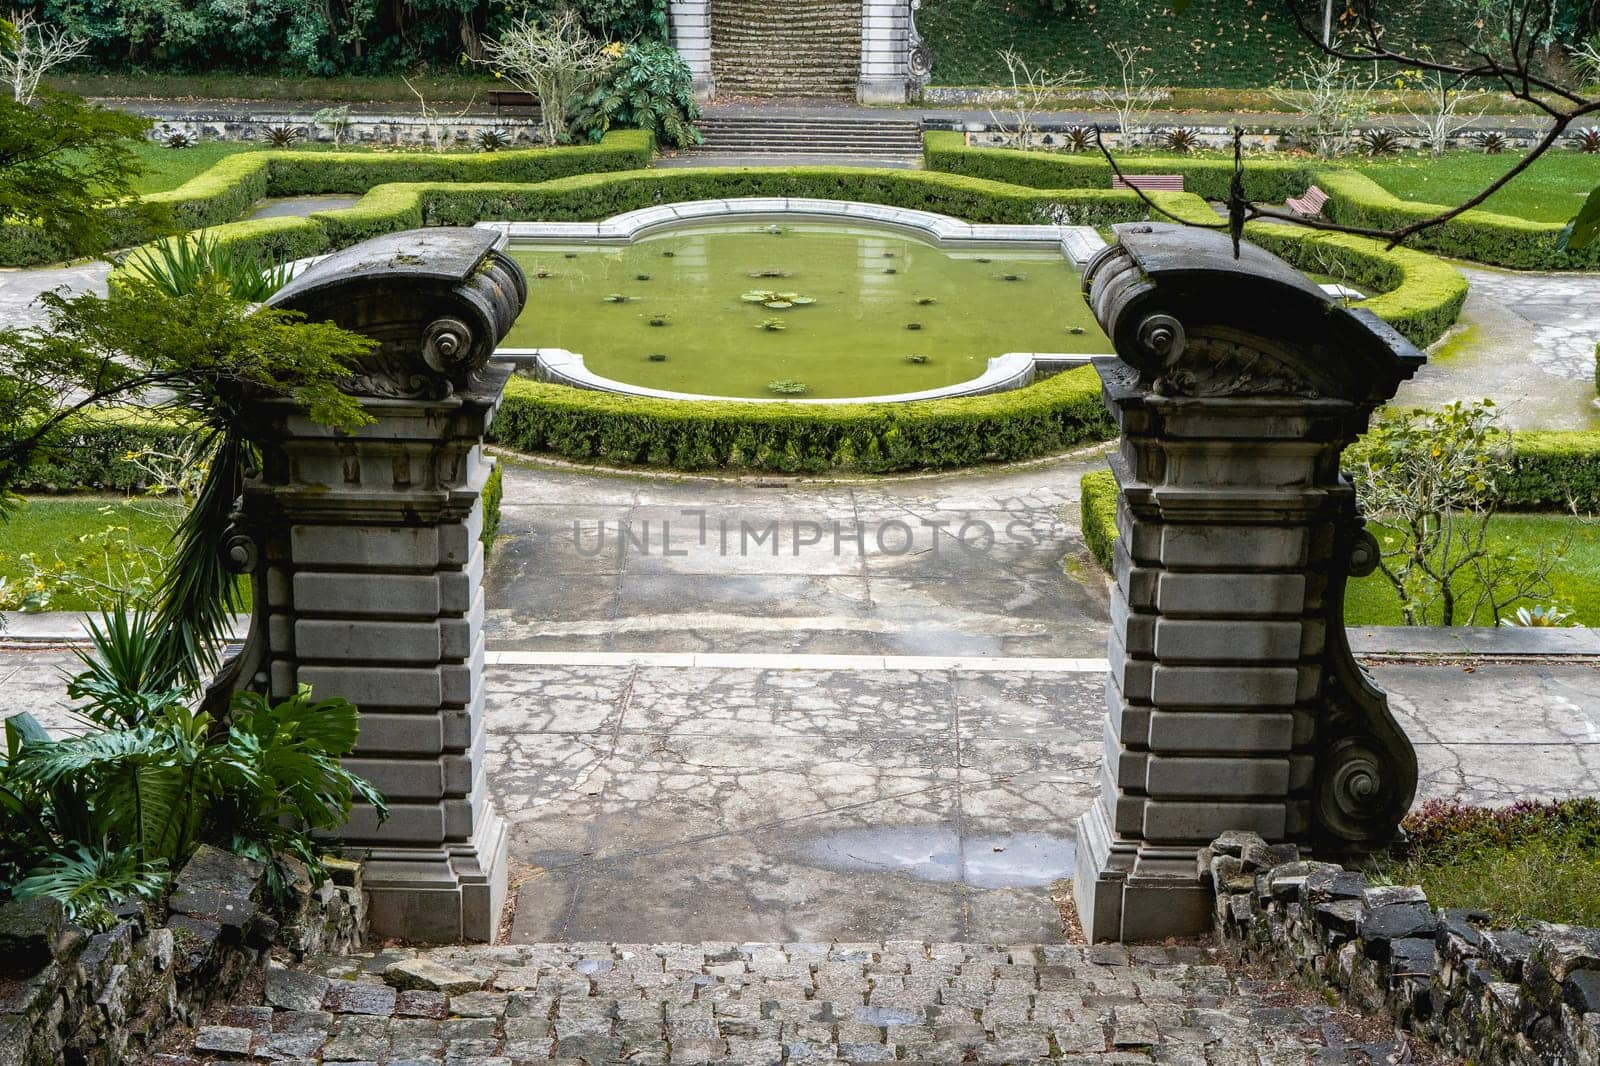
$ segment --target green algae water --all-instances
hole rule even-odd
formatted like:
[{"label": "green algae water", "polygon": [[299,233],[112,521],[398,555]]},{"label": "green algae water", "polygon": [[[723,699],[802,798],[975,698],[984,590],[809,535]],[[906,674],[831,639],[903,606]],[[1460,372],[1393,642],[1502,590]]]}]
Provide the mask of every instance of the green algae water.
[{"label": "green algae water", "polygon": [[[881,395],[937,388],[981,375],[990,358],[1010,352],[1099,353],[1111,350],[1079,293],[1079,271],[1058,251],[1050,249],[951,250],[882,229],[826,223],[765,223],[752,221],[681,228],[621,246],[543,244],[509,249],[529,278],[528,305],[502,345],[509,348],[562,348],[581,354],[591,372],[656,389],[736,397],[788,395],[822,398]],[[792,382],[804,392],[773,390],[773,382]]]}]

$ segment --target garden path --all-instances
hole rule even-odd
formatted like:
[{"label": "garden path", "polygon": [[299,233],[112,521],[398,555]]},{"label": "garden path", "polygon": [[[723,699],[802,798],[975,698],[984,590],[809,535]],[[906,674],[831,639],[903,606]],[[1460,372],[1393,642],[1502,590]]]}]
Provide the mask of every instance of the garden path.
[{"label": "garden path", "polygon": [[1600,341],[1600,273],[1524,273],[1456,263],[1469,282],[1469,293],[1456,329],[1434,348],[1426,371],[1401,387],[1393,405],[1435,407],[1453,400],[1494,399],[1505,425],[1519,429],[1600,430],[1600,400],[1595,396],[1596,346]]}]

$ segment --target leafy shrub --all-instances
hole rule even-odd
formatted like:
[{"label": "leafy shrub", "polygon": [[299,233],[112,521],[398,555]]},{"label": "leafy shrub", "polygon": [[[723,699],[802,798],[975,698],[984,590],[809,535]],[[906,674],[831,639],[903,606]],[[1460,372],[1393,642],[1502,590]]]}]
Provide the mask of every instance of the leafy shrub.
[{"label": "leafy shrub", "polygon": [[288,148],[304,136],[305,131],[302,127],[283,125],[276,125],[267,128],[264,133],[268,144],[275,148]]},{"label": "leafy shrub", "polygon": [[628,126],[649,132],[658,142],[683,147],[701,143],[701,133],[691,123],[700,113],[693,96],[691,71],[677,51],[661,40],[631,43],[607,67],[594,86],[579,96],[573,122],[574,133],[597,141],[614,126]]},{"label": "leafy shrub", "polygon": [[1114,432],[1100,400],[1099,380],[1092,368],[1079,368],[1018,390],[981,396],[892,404],[795,405],[730,401],[671,401],[581,390],[518,378],[509,383],[492,434],[499,443],[528,452],[547,452],[578,460],[693,470],[721,468],[808,472],[842,469],[875,472],[939,468],[1013,460],[1057,452],[1086,440],[1103,439]]},{"label": "leafy shrub", "polygon": [[501,516],[501,507],[503,496],[503,468],[497,460],[482,490],[483,518],[482,530],[480,537],[485,549],[485,556],[491,555]]},{"label": "leafy shrub", "polygon": [[1390,883],[1420,884],[1435,907],[1462,907],[1485,911],[1497,925],[1523,925],[1537,920],[1588,926],[1600,925],[1600,803],[1593,796],[1547,802],[1523,800],[1506,807],[1480,807],[1456,801],[1429,800],[1404,819],[1408,847],[1400,860],[1378,864],[1376,874]]},{"label": "leafy shrub", "polygon": [[1483,131],[1473,135],[1473,144],[1487,154],[1502,154],[1508,148],[1508,142],[1504,135],[1496,131]]},{"label": "leafy shrub", "polygon": [[1359,136],[1361,151],[1370,157],[1380,157],[1397,153],[1401,146],[1399,135],[1394,131],[1382,128],[1363,130]]},{"label": "leafy shrub", "polygon": [[288,264],[264,262],[238,245],[223,244],[206,230],[191,235],[168,238],[134,251],[125,262],[128,270],[170,296],[192,295],[207,287],[221,287],[236,299],[253,303],[266,300],[286,284],[290,276]]},{"label": "leafy shrub", "polygon": [[1534,510],[1566,510],[1570,507],[1587,512],[1600,510],[1600,432],[1520,431],[1513,436],[1510,470],[1501,475],[1498,484],[1502,506],[1511,509]]},{"label": "leafy shrub", "polygon": [[0,882],[15,898],[48,897],[60,900],[73,920],[94,928],[110,924],[112,908],[129,899],[154,899],[199,843],[208,842],[269,864],[269,883],[281,892],[289,883],[283,857],[300,859],[320,884],[324,871],[311,831],[336,829],[345,822],[356,799],[372,805],[382,819],[387,813],[382,797],[338,762],[354,748],[358,727],[357,708],[341,698],[312,703],[308,689],[275,706],[256,693],[236,695],[224,723],[188,705],[189,691],[151,684],[153,654],[158,644],[149,615],[117,612],[90,626],[93,651],[80,653],[85,669],[69,684],[69,695],[82,702],[78,713],[94,728],[82,735],[53,739],[26,713],[7,718],[5,758],[0,764]]},{"label": "leafy shrub", "polygon": [[1160,142],[1165,149],[1180,154],[1186,154],[1200,147],[1198,131],[1188,127],[1174,127],[1160,132]]},{"label": "leafy shrub", "polygon": [[1118,536],[1116,517],[1118,488],[1114,474],[1109,470],[1098,470],[1083,474],[1080,483],[1080,528],[1087,548],[1098,563],[1109,573],[1113,567],[1114,546]]},{"label": "leafy shrub", "polygon": [[1569,141],[1573,148],[1584,154],[1600,154],[1600,126],[1581,128],[1572,134]]},{"label": "leafy shrub", "polygon": [[[232,154],[177,188],[142,197],[145,213],[110,208],[112,246],[129,246],[153,239],[153,221],[185,230],[219,226],[239,218],[255,202],[265,197],[365,192],[386,183],[422,179],[456,182],[483,181],[543,181],[569,175],[647,167],[653,151],[648,133],[615,130],[596,145],[528,149],[482,154],[405,154],[264,150]],[[60,258],[62,249],[37,227],[11,224],[0,226],[0,266],[24,266]],[[261,219],[237,225],[261,225],[291,229],[303,219]],[[324,247],[293,254],[315,254]]]},{"label": "leafy shrub", "polygon": [[502,130],[484,130],[479,133],[476,139],[477,147],[484,152],[495,152],[509,147],[511,143],[510,135]]}]

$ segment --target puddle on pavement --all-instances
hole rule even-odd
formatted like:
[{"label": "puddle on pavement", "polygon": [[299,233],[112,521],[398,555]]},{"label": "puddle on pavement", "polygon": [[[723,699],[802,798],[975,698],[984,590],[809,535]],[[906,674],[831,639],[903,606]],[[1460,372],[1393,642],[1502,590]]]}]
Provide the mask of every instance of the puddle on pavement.
[{"label": "puddle on pavement", "polygon": [[963,844],[953,829],[941,827],[895,827],[848,830],[813,838],[801,848],[806,860],[824,868],[841,872],[896,873],[940,884],[963,881],[972,887],[989,889],[1043,886],[1072,874],[1076,846],[1073,838],[1034,833],[967,836]]}]

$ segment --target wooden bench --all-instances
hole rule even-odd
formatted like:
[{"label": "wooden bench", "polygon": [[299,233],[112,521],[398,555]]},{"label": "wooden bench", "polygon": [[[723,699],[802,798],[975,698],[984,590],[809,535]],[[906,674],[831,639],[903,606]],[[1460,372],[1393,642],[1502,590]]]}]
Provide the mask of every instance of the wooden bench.
[{"label": "wooden bench", "polygon": [[1286,199],[1286,205],[1293,213],[1302,217],[1313,218],[1320,215],[1329,198],[1325,193],[1313,184],[1307,190],[1301,198],[1290,198]]},{"label": "wooden bench", "polygon": [[537,105],[537,98],[531,93],[518,90],[505,90],[493,89],[488,91],[487,96],[488,103],[498,109],[504,107],[531,107]]},{"label": "wooden bench", "polygon": [[1184,179],[1182,174],[1165,174],[1163,175],[1133,175],[1121,176],[1113,175],[1111,185],[1112,189],[1138,189],[1146,191],[1184,191]]}]

